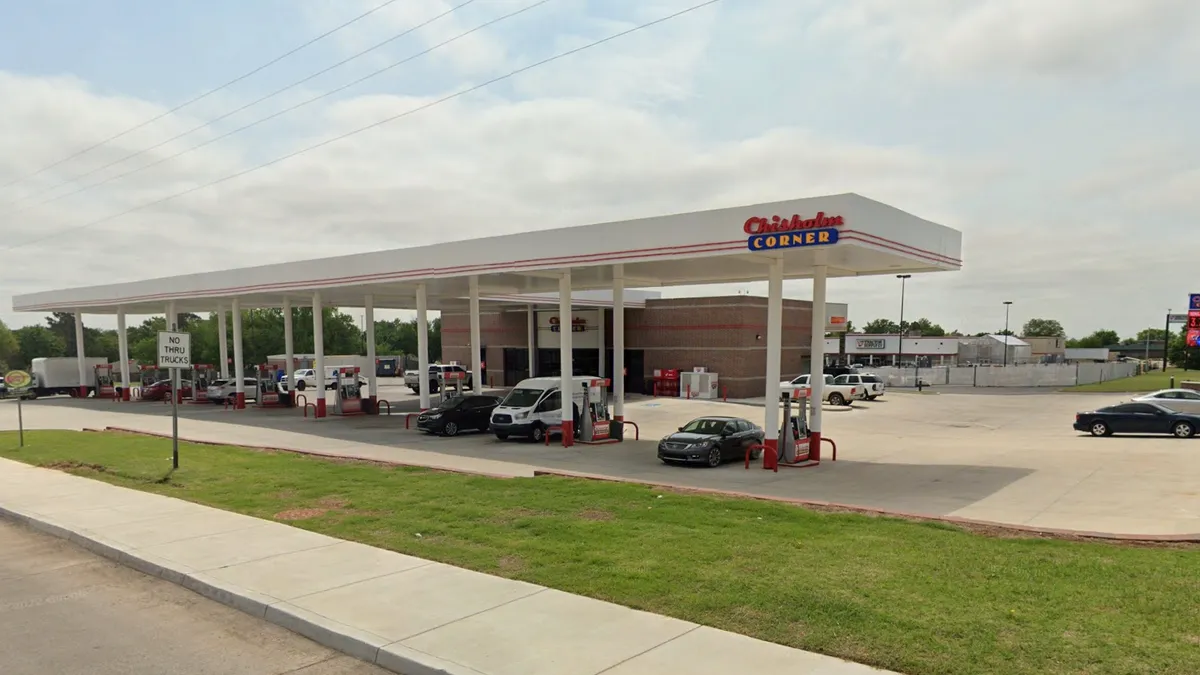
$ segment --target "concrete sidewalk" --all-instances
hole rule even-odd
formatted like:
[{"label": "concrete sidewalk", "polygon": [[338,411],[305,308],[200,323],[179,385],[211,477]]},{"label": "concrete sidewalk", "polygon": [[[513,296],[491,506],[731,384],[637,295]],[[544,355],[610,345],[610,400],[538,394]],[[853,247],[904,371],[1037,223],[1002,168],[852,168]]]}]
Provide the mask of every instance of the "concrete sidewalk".
[{"label": "concrete sidewalk", "polygon": [[322,644],[400,673],[416,675],[662,675],[666,674],[711,675],[745,672],[757,675],[878,675],[884,671],[525,583],[495,577],[316,534],[285,525],[0,459],[0,514],[70,540],[90,550],[292,630]]}]

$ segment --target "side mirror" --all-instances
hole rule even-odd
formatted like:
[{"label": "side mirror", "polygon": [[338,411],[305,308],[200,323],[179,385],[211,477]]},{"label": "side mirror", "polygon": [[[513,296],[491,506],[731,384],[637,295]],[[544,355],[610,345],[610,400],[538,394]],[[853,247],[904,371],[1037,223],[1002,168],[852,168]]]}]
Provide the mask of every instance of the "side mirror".
[{"label": "side mirror", "polygon": [[680,426],[682,427],[678,427],[677,431],[682,432],[684,431],[684,427]]}]

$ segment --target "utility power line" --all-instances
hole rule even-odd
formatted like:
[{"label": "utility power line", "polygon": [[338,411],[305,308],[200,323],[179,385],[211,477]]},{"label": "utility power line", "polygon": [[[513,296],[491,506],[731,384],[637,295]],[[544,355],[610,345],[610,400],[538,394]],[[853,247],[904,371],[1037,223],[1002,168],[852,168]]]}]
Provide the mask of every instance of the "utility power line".
[{"label": "utility power line", "polygon": [[144,203],[105,217],[52,233],[46,236],[5,247],[1,250],[12,250],[90,228],[116,219],[241,177],[284,162],[309,152],[341,141],[359,134],[445,103],[534,69],[671,20],[717,3],[722,0],[707,0],[692,6],[599,39],[575,48],[569,49],[475,85],[464,88],[435,100],[409,109],[348,132],[321,141],[244,170]]},{"label": "utility power line", "polygon": [[23,176],[4,184],[0,185],[0,189],[12,186],[36,176],[120,138],[132,132],[145,127],[230,86],[242,81],[318,42],[393,4],[399,0],[387,0],[381,4],[321,34],[243,74],[180,104],[158,115],[126,129],[116,134]]},{"label": "utility power line", "polygon": [[[241,106],[158,143],[88,171],[14,203],[15,205],[53,191],[58,188],[152,151],[246,110],[316,78],[425,27],[477,0],[466,0],[461,3],[423,22],[336,63]],[[155,162],[43,200],[22,208],[2,214],[6,216],[24,212],[34,207],[63,199],[159,165],[166,161],[200,148],[261,123],[338,92],[410,60],[411,58],[375,72],[365,77],[262,119]],[[502,20],[522,12],[515,12],[498,19]],[[497,21],[492,21],[474,30],[478,30]],[[550,0],[544,0],[536,4],[543,4]],[[432,49],[417,55],[423,55]]]}]

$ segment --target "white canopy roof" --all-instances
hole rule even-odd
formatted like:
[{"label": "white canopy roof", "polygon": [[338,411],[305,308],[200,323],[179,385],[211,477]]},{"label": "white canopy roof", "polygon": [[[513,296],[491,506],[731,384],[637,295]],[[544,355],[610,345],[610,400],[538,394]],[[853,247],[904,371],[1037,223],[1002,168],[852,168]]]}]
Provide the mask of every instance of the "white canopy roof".
[{"label": "white canopy roof", "polygon": [[[478,275],[481,297],[498,298],[557,292],[560,271],[571,269],[573,290],[611,289],[615,264],[623,264],[627,288],[761,281],[767,277],[767,261],[783,257],[786,278],[811,278],[814,265],[826,264],[830,277],[960,270],[962,233],[853,193],[829,196],[442,243],[424,246],[147,280],[27,294],[13,297],[14,311],[76,311],[108,315],[121,309],[132,314],[162,313],[168,301],[175,301],[178,312],[208,312],[238,297],[243,307],[278,307],[287,296],[296,307],[311,304],[313,291],[321,291],[323,304],[334,306],[362,306],[365,294],[372,294],[376,308],[414,309],[417,284],[425,284],[431,310],[456,305],[468,295],[468,277]],[[800,224],[797,232],[828,225],[837,230],[835,244],[771,249],[758,240],[753,251],[749,233],[776,218]]]}]

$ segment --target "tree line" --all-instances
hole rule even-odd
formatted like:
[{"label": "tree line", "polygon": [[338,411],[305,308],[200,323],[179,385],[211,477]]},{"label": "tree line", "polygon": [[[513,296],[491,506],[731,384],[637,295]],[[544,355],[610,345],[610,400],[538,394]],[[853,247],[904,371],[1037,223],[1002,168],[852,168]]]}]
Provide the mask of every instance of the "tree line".
[{"label": "tree line", "polygon": [[[28,368],[33,358],[72,356],[76,354],[74,314],[57,312],[48,317],[45,325],[25,326],[11,330],[0,321],[0,371]],[[284,317],[281,309],[251,309],[242,311],[243,361],[248,368],[265,362],[270,355],[284,354]],[[365,333],[350,315],[335,308],[327,308],[323,310],[324,354],[335,355],[366,353]],[[191,314],[181,314],[179,330],[191,333],[192,362],[219,365],[220,349],[217,313],[210,313],[207,317]],[[376,355],[414,355],[417,350],[417,321],[396,320],[375,322]],[[154,364],[157,358],[157,333],[167,329],[165,317],[150,317],[137,326],[127,327],[129,358],[143,364]],[[103,357],[114,363],[120,360],[116,330],[84,327],[85,355],[93,357]],[[293,308],[294,353],[314,353],[312,308]],[[431,361],[441,358],[441,323],[439,318],[429,322],[429,353]],[[233,358],[231,320],[227,324],[228,358]]]}]

